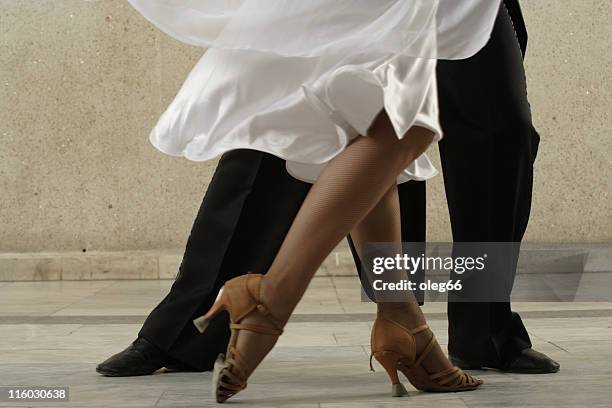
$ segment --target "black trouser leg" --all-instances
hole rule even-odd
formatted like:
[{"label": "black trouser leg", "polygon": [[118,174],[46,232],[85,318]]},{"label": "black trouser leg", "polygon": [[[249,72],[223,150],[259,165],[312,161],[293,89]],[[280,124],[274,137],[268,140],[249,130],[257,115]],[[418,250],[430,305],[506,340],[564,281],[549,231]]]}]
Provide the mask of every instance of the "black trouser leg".
[{"label": "black trouser leg", "polygon": [[236,150],[227,153],[221,158],[192,228],[177,278],[166,298],[151,312],[139,334],[175,358],[196,369],[209,370],[218,354],[225,351],[229,337],[227,316],[223,314],[213,321],[203,335],[198,332],[190,321],[209,309],[224,282],[234,277],[248,272],[265,273],[272,262],[311,185],[292,178],[285,170],[285,162],[279,158],[253,150]]},{"label": "black trouser leg", "polygon": [[[521,53],[514,30],[506,9],[502,6],[490,41],[480,52],[470,59],[459,61],[439,61],[438,68],[440,115],[445,137],[439,144],[454,241],[459,242],[520,242],[526,229],[530,210],[534,159],[537,149],[538,136],[533,127],[526,91],[526,84]],[[518,351],[531,345],[528,335],[518,315],[511,313],[510,303],[448,303],[449,329],[449,353],[475,365],[488,364],[499,365],[515,355]]]}]

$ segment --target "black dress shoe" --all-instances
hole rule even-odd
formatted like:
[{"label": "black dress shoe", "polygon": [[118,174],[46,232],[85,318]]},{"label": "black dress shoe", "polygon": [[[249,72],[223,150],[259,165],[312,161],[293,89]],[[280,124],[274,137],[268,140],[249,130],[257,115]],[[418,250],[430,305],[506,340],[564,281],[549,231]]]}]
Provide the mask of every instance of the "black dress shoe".
[{"label": "black dress shoe", "polygon": [[128,347],[124,350],[112,356],[97,366],[96,371],[104,376],[115,377],[138,376],[149,375],[163,367],[165,367],[173,371],[186,371],[190,370],[178,361],[168,356],[155,346],[145,339],[139,337]]},{"label": "black dress shoe", "polygon": [[530,348],[527,348],[520,351],[518,355],[511,359],[505,364],[473,364],[454,356],[449,357],[452,363],[458,367],[465,370],[486,369],[496,369],[500,371],[511,373],[536,374],[541,374],[554,373],[559,371],[560,367],[559,363],[553,360],[544,354]]},{"label": "black dress shoe", "polygon": [[560,366],[561,365],[546,355],[531,348],[527,348],[522,350],[515,358],[510,360],[501,370],[505,372],[515,373],[536,374],[542,374],[559,372]]}]

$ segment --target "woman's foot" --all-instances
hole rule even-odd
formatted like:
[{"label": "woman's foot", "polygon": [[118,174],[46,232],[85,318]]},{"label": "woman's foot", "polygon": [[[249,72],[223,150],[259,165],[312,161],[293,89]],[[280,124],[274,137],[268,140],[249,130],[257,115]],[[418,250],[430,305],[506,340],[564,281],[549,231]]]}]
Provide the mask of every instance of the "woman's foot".
[{"label": "woman's foot", "polygon": [[210,311],[205,315],[193,322],[200,331],[204,331],[210,321],[219,311],[226,310],[230,315],[231,336],[226,355],[220,355],[215,365],[213,380],[213,394],[217,402],[222,403],[247,387],[247,380],[256,368],[276,343],[286,322],[286,318],[277,317],[288,315],[288,312],[277,312],[270,304],[278,304],[278,298],[274,293],[274,287],[261,275],[249,274],[232,279],[226,283]]},{"label": "woman's foot", "polygon": [[401,371],[408,379],[414,387],[422,391],[437,392],[453,392],[474,390],[482,384],[481,380],[473,377],[452,364],[442,350],[423,318],[417,317],[415,323],[415,313],[411,313],[411,309],[419,307],[415,304],[405,307],[380,309],[372,330],[372,355],[383,365],[390,377],[393,385],[393,396],[405,395],[405,389],[400,383],[397,371]]}]

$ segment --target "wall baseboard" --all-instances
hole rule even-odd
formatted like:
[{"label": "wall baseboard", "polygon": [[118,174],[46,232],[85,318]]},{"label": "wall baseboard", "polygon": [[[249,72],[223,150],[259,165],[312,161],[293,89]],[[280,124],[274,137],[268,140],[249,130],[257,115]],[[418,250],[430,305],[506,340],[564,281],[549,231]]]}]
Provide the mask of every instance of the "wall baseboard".
[{"label": "wall baseboard", "polygon": [[[174,279],[178,271],[183,254],[182,250],[150,251],[100,252],[18,253],[0,253],[0,281],[8,282],[17,281],[71,281],[94,280],[141,280]],[[612,243],[580,244],[562,244],[524,243],[519,264],[519,271],[558,272],[568,261],[584,263],[584,271],[595,272],[612,272]],[[352,257],[348,250],[338,250],[329,256],[317,273],[318,276],[355,276],[356,272]]]}]

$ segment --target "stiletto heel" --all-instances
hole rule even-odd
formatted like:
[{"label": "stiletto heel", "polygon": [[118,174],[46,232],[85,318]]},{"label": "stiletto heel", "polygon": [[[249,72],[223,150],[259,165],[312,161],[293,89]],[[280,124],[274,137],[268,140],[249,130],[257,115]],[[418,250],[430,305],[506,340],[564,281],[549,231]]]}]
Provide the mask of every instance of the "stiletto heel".
[{"label": "stiletto heel", "polygon": [[392,395],[396,396],[407,395],[406,390],[400,382],[398,376],[398,370],[402,372],[414,387],[422,391],[437,392],[454,392],[474,390],[481,385],[482,381],[473,377],[454,366],[436,373],[428,373],[422,364],[425,359],[431,352],[437,344],[435,336],[431,335],[430,340],[421,353],[417,357],[415,335],[430,330],[428,326],[424,325],[411,329],[407,329],[398,323],[379,316],[374,323],[371,340],[372,354],[386,370],[391,380],[393,388]]},{"label": "stiletto heel", "polygon": [[381,364],[386,371],[391,381],[392,385],[392,391],[391,393],[392,397],[401,397],[409,394],[401,382],[400,382],[397,370],[398,362],[403,356],[394,352],[386,351],[382,351],[373,353],[374,358]]},{"label": "stiletto heel", "polygon": [[222,287],[216,299],[211,308],[206,314],[193,320],[193,323],[199,332],[202,333],[206,330],[211,320],[220,312],[227,309],[226,308],[224,293],[224,289]]},{"label": "stiletto heel", "polygon": [[[255,333],[272,336],[281,336],[283,325],[266,306],[261,295],[261,284],[264,279],[263,275],[249,274],[238,277],[226,282],[210,310],[204,315],[192,321],[199,331],[204,331],[215,315],[224,310],[230,314],[230,323],[231,335],[226,354],[220,354],[214,366],[212,389],[213,395],[218,403],[222,403],[246,388],[250,368],[242,354],[236,348],[238,338],[241,331],[249,331]],[[265,318],[265,324],[252,324],[244,322],[244,318],[253,312],[258,313]]]}]

